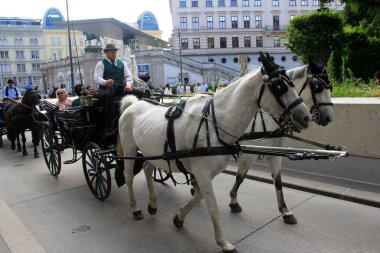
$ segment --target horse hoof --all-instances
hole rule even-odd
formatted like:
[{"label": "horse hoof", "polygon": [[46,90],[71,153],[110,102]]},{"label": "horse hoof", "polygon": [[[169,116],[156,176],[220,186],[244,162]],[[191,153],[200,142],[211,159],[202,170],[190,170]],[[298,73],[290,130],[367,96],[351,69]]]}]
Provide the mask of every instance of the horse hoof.
[{"label": "horse hoof", "polygon": [[23,156],[27,156],[29,154],[26,152],[27,151],[23,152]]},{"label": "horse hoof", "polygon": [[283,219],[286,224],[296,224],[297,222],[297,220],[293,214],[284,216],[283,215]]},{"label": "horse hoof", "polygon": [[242,212],[242,209],[240,205],[238,204],[240,203],[236,203],[232,204],[229,204],[231,211],[236,213],[238,212]]},{"label": "horse hoof", "polygon": [[137,220],[142,220],[143,219],[143,215],[140,209],[139,211],[137,211],[133,212],[134,219]]},{"label": "horse hoof", "polygon": [[34,158],[40,158],[40,155],[38,154],[34,154]]},{"label": "horse hoof", "polygon": [[150,204],[148,204],[148,208],[147,209],[150,215],[155,215],[157,212],[157,208],[153,208]]},{"label": "horse hoof", "polygon": [[183,226],[183,221],[180,221],[177,214],[176,214],[174,218],[173,217],[173,222],[175,226],[176,227],[178,228],[182,228]]},{"label": "horse hoof", "polygon": [[12,145],[11,148],[11,150],[15,150],[16,148],[16,147]]}]

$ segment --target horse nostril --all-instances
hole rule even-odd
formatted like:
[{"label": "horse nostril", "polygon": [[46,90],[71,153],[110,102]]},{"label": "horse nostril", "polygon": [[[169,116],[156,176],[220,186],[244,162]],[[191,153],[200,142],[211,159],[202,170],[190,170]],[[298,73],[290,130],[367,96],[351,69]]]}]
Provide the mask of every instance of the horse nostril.
[{"label": "horse nostril", "polygon": [[304,119],[305,122],[309,122],[310,121],[310,117],[308,116],[307,115]]}]

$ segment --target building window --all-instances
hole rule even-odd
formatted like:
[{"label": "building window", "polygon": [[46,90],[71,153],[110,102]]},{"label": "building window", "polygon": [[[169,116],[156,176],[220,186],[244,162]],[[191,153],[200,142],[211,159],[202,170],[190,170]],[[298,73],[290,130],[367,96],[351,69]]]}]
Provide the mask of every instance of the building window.
[{"label": "building window", "polygon": [[280,37],[276,36],[275,38],[274,36],[274,47],[280,47]]},{"label": "building window", "polygon": [[180,20],[180,24],[181,30],[187,30],[187,18],[185,17],[181,17]]},{"label": "building window", "polygon": [[244,24],[244,28],[250,28],[250,16],[244,16],[243,18]]},{"label": "building window", "polygon": [[225,29],[226,27],[226,21],[225,16],[220,16],[219,19],[219,28],[221,29]]},{"label": "building window", "polygon": [[279,6],[279,0],[272,0],[272,6]]},{"label": "building window", "polygon": [[186,0],[179,0],[179,6],[182,7],[186,7]]},{"label": "building window", "polygon": [[289,6],[296,6],[296,0],[289,0]]},{"label": "building window", "polygon": [[308,1],[306,0],[301,0],[301,6],[307,6],[308,5]]},{"label": "building window", "polygon": [[255,0],[255,6],[261,6],[262,5],[261,0]]},{"label": "building window", "polygon": [[275,15],[274,17],[273,15],[273,30],[279,30],[280,23],[279,20],[279,16]]},{"label": "building window", "polygon": [[248,48],[251,47],[251,37],[244,37],[244,47]]},{"label": "building window", "polygon": [[9,55],[8,51],[0,51],[0,59],[9,59]]},{"label": "building window", "polygon": [[11,73],[11,69],[10,64],[1,64],[1,69],[2,73]]},{"label": "building window", "polygon": [[33,46],[38,46],[38,40],[36,39],[30,39],[30,45]]},{"label": "building window", "polygon": [[59,37],[57,37],[57,45],[60,46],[61,44],[61,38]]},{"label": "building window", "polygon": [[31,50],[31,58],[34,59],[39,59],[40,58],[39,55],[39,50]]},{"label": "building window", "polygon": [[213,17],[212,16],[208,16],[207,19],[207,29],[213,29]]},{"label": "building window", "polygon": [[238,17],[236,16],[232,16],[231,19],[231,24],[232,28],[238,28]]},{"label": "building window", "polygon": [[225,5],[225,0],[218,0],[218,6],[220,7],[224,7]]},{"label": "building window", "polygon": [[198,7],[198,0],[192,0],[192,7]]},{"label": "building window", "polygon": [[40,71],[40,63],[32,63],[32,71]]},{"label": "building window", "polygon": [[207,39],[208,43],[208,48],[214,48],[215,46],[214,42],[214,38],[209,38]]},{"label": "building window", "polygon": [[21,39],[15,39],[15,46],[23,46],[23,40]]},{"label": "building window", "polygon": [[200,49],[200,38],[193,38],[193,48],[196,49]]},{"label": "building window", "polygon": [[239,38],[237,37],[232,37],[232,47],[234,48],[238,48],[239,46]]},{"label": "building window", "polygon": [[257,36],[256,39],[256,47],[263,47],[263,37],[261,36]]},{"label": "building window", "polygon": [[8,45],[7,40],[8,39],[0,39],[0,46],[7,46]]},{"label": "building window", "polygon": [[212,4],[212,0],[206,0],[206,7],[212,7],[213,5]]},{"label": "building window", "polygon": [[227,48],[227,38],[225,37],[221,37],[220,40],[220,48]]},{"label": "building window", "polygon": [[231,5],[232,7],[236,7],[237,5],[237,0],[231,0]]},{"label": "building window", "polygon": [[51,45],[54,46],[55,46],[56,42],[55,44],[55,38],[53,36],[51,39]]},{"label": "building window", "polygon": [[25,64],[17,64],[17,72],[26,72]]},{"label": "building window", "polygon": [[319,6],[320,2],[319,0],[313,0],[313,1],[312,5],[315,6]]},{"label": "building window", "polygon": [[199,17],[194,17],[193,16],[192,21],[193,30],[199,30]]},{"label": "building window", "polygon": [[186,38],[182,38],[181,41],[181,49],[188,49],[188,39]]},{"label": "building window", "polygon": [[243,6],[249,6],[249,0],[243,0]]},{"label": "building window", "polygon": [[262,16],[258,15],[259,16],[255,16],[255,24],[256,28],[262,28]]},{"label": "building window", "polygon": [[24,55],[24,51],[16,51],[16,59],[24,59],[25,58]]},{"label": "building window", "polygon": [[82,47],[83,46],[85,45],[84,40],[85,39],[81,37],[80,39],[79,37],[80,41],[79,43]]},{"label": "building window", "polygon": [[326,4],[325,2],[325,6],[331,6],[331,2],[327,2]]}]

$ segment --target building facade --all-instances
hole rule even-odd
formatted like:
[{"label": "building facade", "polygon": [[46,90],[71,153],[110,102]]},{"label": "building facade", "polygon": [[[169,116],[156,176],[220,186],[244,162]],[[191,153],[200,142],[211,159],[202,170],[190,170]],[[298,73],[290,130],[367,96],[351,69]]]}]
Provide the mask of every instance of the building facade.
[{"label": "building facade", "polygon": [[[315,11],[320,8],[320,0],[314,0],[194,0],[169,0],[172,15],[173,31],[171,40],[174,50],[182,49],[182,55],[199,62],[214,62],[235,70],[239,70],[238,56],[245,53],[248,57],[249,65],[262,65],[259,61],[259,51],[265,51],[271,53],[277,63],[287,68],[295,67],[301,64],[298,58],[287,49],[284,37],[289,21],[295,16]],[[334,1],[326,6],[340,11],[343,7],[341,1]]]},{"label": "building facade", "polygon": [[34,85],[41,85],[42,81],[40,70],[41,65],[44,61],[43,36],[43,32],[41,24],[41,20],[34,19],[12,18],[0,18],[0,63],[1,87],[6,86],[7,79],[13,79],[16,84],[21,88],[26,84],[31,83]]}]

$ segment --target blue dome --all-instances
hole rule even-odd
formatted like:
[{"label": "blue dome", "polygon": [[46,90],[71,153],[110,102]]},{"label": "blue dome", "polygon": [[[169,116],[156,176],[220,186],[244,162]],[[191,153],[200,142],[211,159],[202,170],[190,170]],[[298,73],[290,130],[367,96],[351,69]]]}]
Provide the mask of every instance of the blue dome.
[{"label": "blue dome", "polygon": [[138,18],[137,23],[139,27],[140,30],[159,30],[159,28],[157,20],[153,13],[149,11],[144,11]]},{"label": "blue dome", "polygon": [[61,26],[54,24],[54,22],[58,22],[65,21],[65,19],[59,9],[52,7],[54,8],[49,8],[46,12],[43,19],[43,28],[46,29],[65,29],[65,26]]}]

